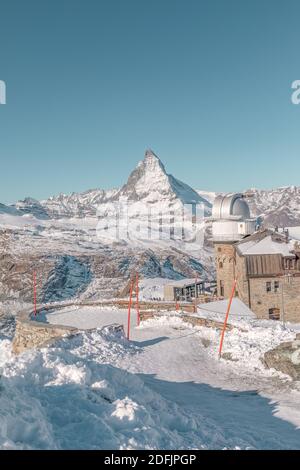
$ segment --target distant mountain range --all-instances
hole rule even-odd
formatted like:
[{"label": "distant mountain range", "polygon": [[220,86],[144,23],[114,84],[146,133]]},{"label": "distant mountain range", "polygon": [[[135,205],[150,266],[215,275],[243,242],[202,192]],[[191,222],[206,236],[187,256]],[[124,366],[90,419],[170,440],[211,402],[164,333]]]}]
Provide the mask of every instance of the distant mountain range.
[{"label": "distant mountain range", "polygon": [[[171,207],[177,202],[186,203],[194,202],[203,203],[206,215],[210,215],[213,202],[217,192],[209,192],[201,190],[195,190],[166,172],[165,167],[153,151],[147,150],[144,158],[131,173],[126,183],[120,188],[109,190],[95,189],[80,193],[73,193],[69,195],[62,194],[40,201],[28,197],[11,206],[0,205],[0,213],[30,214],[39,219],[83,218],[96,216],[98,206],[127,198],[131,201],[141,201],[149,204],[166,203]],[[300,225],[300,187],[291,186],[268,190],[253,189],[245,191],[247,194],[251,192],[253,196],[248,200],[253,216],[261,217],[266,226],[293,226]]]},{"label": "distant mountain range", "polygon": [[27,214],[31,214],[40,219],[54,219],[79,217],[79,218],[95,216],[99,205],[127,199],[130,201],[135,201],[144,202],[153,206],[156,204],[167,203],[170,207],[177,202],[184,204],[194,202],[203,204],[208,215],[211,211],[211,203],[189,186],[167,173],[164,166],[158,157],[151,150],[147,150],[144,159],[139,162],[137,166],[130,175],[126,183],[119,189],[106,190],[99,189],[91,190],[81,193],[74,193],[70,195],[61,194],[42,201],[38,201],[31,198],[27,198],[22,201],[18,201],[12,208]]}]

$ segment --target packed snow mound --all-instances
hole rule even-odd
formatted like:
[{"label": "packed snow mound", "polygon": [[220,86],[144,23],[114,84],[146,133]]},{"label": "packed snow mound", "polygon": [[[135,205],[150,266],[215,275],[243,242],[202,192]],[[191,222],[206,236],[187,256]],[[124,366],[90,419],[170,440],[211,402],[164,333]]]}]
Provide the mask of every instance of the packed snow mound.
[{"label": "packed snow mound", "polygon": [[119,357],[139,353],[138,348],[129,344],[121,337],[113,337],[108,330],[102,332],[98,330],[93,332],[77,334],[73,339],[62,340],[54,347],[28,352],[18,357],[12,356],[10,340],[0,340],[1,393],[0,398],[1,419],[0,430],[0,448],[5,449],[152,449],[167,448],[171,449],[203,447],[207,430],[200,416],[194,417],[181,410],[179,406],[164,398],[148,387],[140,376],[129,373],[116,367]]},{"label": "packed snow mound", "polygon": [[[11,344],[8,339],[0,338],[0,407],[1,411],[0,434],[0,449],[154,449],[291,448],[299,448],[299,433],[289,424],[274,417],[272,413],[278,413],[277,406],[252,391],[258,376],[266,377],[262,366],[258,366],[262,352],[268,346],[282,340],[287,340],[292,333],[273,325],[266,334],[266,328],[258,327],[258,336],[253,326],[245,333],[237,330],[227,333],[223,350],[232,352],[233,361],[216,360],[219,332],[211,328],[194,328],[183,323],[180,317],[165,316],[157,320],[149,320],[134,331],[141,340],[128,343],[120,330],[108,326],[104,329],[82,332],[70,338],[57,341],[53,347],[27,352],[17,357],[11,354]],[[238,393],[215,388],[229,383],[233,390],[245,389],[249,391]],[[213,378],[214,387],[202,383]],[[249,374],[249,363],[255,373]]]}]

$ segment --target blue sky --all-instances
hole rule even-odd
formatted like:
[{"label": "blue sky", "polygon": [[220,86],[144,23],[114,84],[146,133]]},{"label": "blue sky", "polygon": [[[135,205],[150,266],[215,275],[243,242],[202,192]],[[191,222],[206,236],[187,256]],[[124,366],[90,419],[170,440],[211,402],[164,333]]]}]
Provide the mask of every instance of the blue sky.
[{"label": "blue sky", "polygon": [[0,78],[7,84],[7,105],[0,105],[0,147],[1,169],[0,202],[8,203],[26,196],[42,198],[61,192],[82,191],[94,187],[109,188],[121,185],[149,146],[160,156],[168,171],[192,186],[209,190],[232,191],[253,187],[267,188],[300,183],[300,106],[291,105],[291,82],[300,78],[299,29],[300,1],[253,0],[249,2],[237,0],[32,0],[0,0]]}]

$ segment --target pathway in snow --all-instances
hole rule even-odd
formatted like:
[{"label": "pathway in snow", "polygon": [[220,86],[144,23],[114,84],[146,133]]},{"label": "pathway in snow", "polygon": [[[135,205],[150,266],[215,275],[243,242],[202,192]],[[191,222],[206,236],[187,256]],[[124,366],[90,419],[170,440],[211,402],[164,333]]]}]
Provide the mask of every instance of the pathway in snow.
[{"label": "pathway in snow", "polygon": [[[299,392],[290,390],[292,383],[286,382],[276,375],[264,374],[260,369],[256,375],[253,370],[239,369],[236,363],[218,361],[203,344],[198,331],[184,324],[177,318],[170,320],[163,318],[159,320],[150,320],[136,328],[136,313],[133,309],[131,340],[142,349],[141,353],[119,358],[116,366],[139,375],[149,387],[163,397],[175,403],[192,415],[203,415],[208,422],[217,423],[217,428],[223,435],[228,436],[228,443],[247,443],[248,447],[263,448],[300,448],[300,431],[287,421],[300,424],[300,413]],[[127,311],[95,308],[78,308],[74,307],[48,314],[47,318],[50,323],[70,325],[85,329],[99,327],[114,323],[121,323],[127,329]],[[287,420],[278,419],[277,415]]]}]

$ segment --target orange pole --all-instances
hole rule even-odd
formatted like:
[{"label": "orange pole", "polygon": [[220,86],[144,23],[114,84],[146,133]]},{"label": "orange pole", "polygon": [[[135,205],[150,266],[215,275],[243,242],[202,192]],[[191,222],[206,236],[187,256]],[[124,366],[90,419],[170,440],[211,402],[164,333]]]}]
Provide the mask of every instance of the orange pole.
[{"label": "orange pole", "polygon": [[128,308],[128,317],[127,334],[127,338],[129,341],[130,337],[130,329],[131,311],[132,298],[133,288],[133,280],[131,280],[130,289],[130,294]]},{"label": "orange pole", "polygon": [[139,327],[140,323],[140,317],[139,300],[139,275],[140,274],[136,273],[136,302],[137,320],[137,324]]},{"label": "orange pole", "polygon": [[34,316],[38,315],[37,314],[37,295],[36,278],[36,271],[34,271],[33,274],[33,292],[34,308]]},{"label": "orange pole", "polygon": [[236,288],[237,282],[237,280],[234,280],[234,282],[231,294],[229,301],[225,318],[222,332],[221,337],[219,349],[219,359],[220,359],[222,351],[223,344],[225,332],[227,325],[227,323],[231,307]]}]

